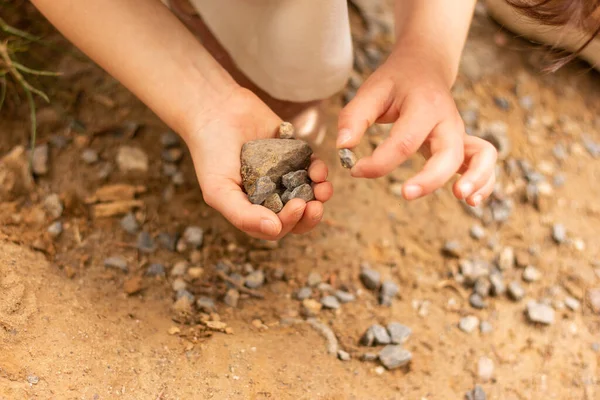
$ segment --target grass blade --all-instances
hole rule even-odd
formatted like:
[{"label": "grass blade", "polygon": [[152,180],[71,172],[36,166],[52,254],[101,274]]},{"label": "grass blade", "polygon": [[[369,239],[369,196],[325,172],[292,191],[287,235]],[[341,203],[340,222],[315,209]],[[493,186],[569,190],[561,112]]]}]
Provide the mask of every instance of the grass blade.
[{"label": "grass blade", "polygon": [[59,72],[57,72],[38,70],[32,69],[25,66],[13,60],[12,63],[13,66],[23,72],[34,75],[47,76],[59,76],[63,75]]}]

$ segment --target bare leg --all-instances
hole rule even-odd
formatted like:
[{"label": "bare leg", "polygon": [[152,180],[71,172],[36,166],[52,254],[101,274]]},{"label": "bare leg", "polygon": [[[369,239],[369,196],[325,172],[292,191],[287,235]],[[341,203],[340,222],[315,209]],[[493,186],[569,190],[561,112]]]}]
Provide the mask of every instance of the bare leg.
[{"label": "bare leg", "polygon": [[294,124],[298,136],[317,144],[322,142],[325,131],[323,120],[323,111],[321,106],[322,100],[300,103],[275,99],[255,84],[239,70],[227,52],[211,32],[206,25],[187,0],[168,0],[169,5],[174,14],[198,37],[207,50],[230,74],[240,85],[252,91],[258,96],[281,118]]}]

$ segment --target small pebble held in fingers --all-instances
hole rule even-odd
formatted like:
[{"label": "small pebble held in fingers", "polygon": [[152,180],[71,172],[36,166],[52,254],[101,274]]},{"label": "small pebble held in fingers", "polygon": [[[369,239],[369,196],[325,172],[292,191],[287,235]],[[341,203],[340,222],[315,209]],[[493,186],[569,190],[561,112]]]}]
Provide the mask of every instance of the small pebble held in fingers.
[{"label": "small pebble held in fingers", "polygon": [[338,150],[338,155],[340,159],[341,163],[341,164],[344,168],[349,169],[353,168],[356,164],[357,162],[357,158],[355,154],[349,149],[342,149]]},{"label": "small pebble held in fingers", "polygon": [[283,208],[284,205],[280,196],[276,193],[271,193],[273,194],[269,195],[262,205],[275,213],[279,213]]},{"label": "small pebble held in fingers", "polygon": [[290,200],[293,199],[298,198],[307,202],[314,200],[315,200],[314,192],[310,184],[303,184],[294,189],[291,193]]},{"label": "small pebble held in fingers", "polygon": [[282,122],[279,127],[279,138],[284,139],[293,139],[295,135],[295,131],[294,127],[291,123],[287,122]]},{"label": "small pebble held in fingers", "polygon": [[262,204],[271,194],[275,193],[276,189],[276,184],[268,177],[264,176],[259,178],[258,178],[254,186],[250,189],[248,197],[249,201],[254,204]]}]

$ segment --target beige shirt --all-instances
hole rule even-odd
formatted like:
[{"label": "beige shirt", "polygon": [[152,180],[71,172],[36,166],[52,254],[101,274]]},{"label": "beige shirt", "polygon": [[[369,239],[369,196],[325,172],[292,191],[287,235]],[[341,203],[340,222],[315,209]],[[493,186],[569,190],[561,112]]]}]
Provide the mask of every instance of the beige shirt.
[{"label": "beige shirt", "polygon": [[301,102],[326,98],[343,88],[351,71],[353,58],[347,1],[343,0],[190,0],[214,35],[228,52],[240,70],[256,84],[272,96],[279,99]]}]

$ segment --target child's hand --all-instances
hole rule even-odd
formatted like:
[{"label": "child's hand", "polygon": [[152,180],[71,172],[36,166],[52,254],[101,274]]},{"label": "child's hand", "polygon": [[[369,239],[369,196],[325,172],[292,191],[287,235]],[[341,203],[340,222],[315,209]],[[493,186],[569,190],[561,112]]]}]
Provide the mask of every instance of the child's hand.
[{"label": "child's hand", "polygon": [[470,205],[475,206],[492,193],[495,181],[496,150],[491,144],[479,138],[466,135],[463,123],[449,89],[454,78],[448,68],[424,54],[432,49],[410,50],[403,49],[392,53],[389,59],[365,81],[354,98],[341,112],[339,118],[337,148],[351,148],[357,146],[368,127],[375,123],[394,123],[389,136],[369,157],[361,159],[350,172],[355,177],[375,178],[388,174],[419,150],[429,159],[421,172],[404,183],[403,194],[406,199],[411,200],[428,194],[441,187],[457,172],[463,175],[452,188],[456,197],[467,201]]},{"label": "child's hand", "polygon": [[274,137],[282,121],[261,101],[253,93],[240,88],[200,117],[193,132],[184,136],[192,155],[197,175],[206,203],[218,211],[239,229],[254,237],[275,241],[289,233],[304,233],[314,228],[320,221],[323,215],[323,203],[329,200],[333,192],[331,184],[326,181],[328,171],[324,161],[314,159],[309,169],[309,175],[313,182],[314,193],[317,200],[306,203],[298,198],[288,202],[280,213],[276,214],[263,206],[251,204],[241,188],[240,155],[243,144],[254,139]]}]

